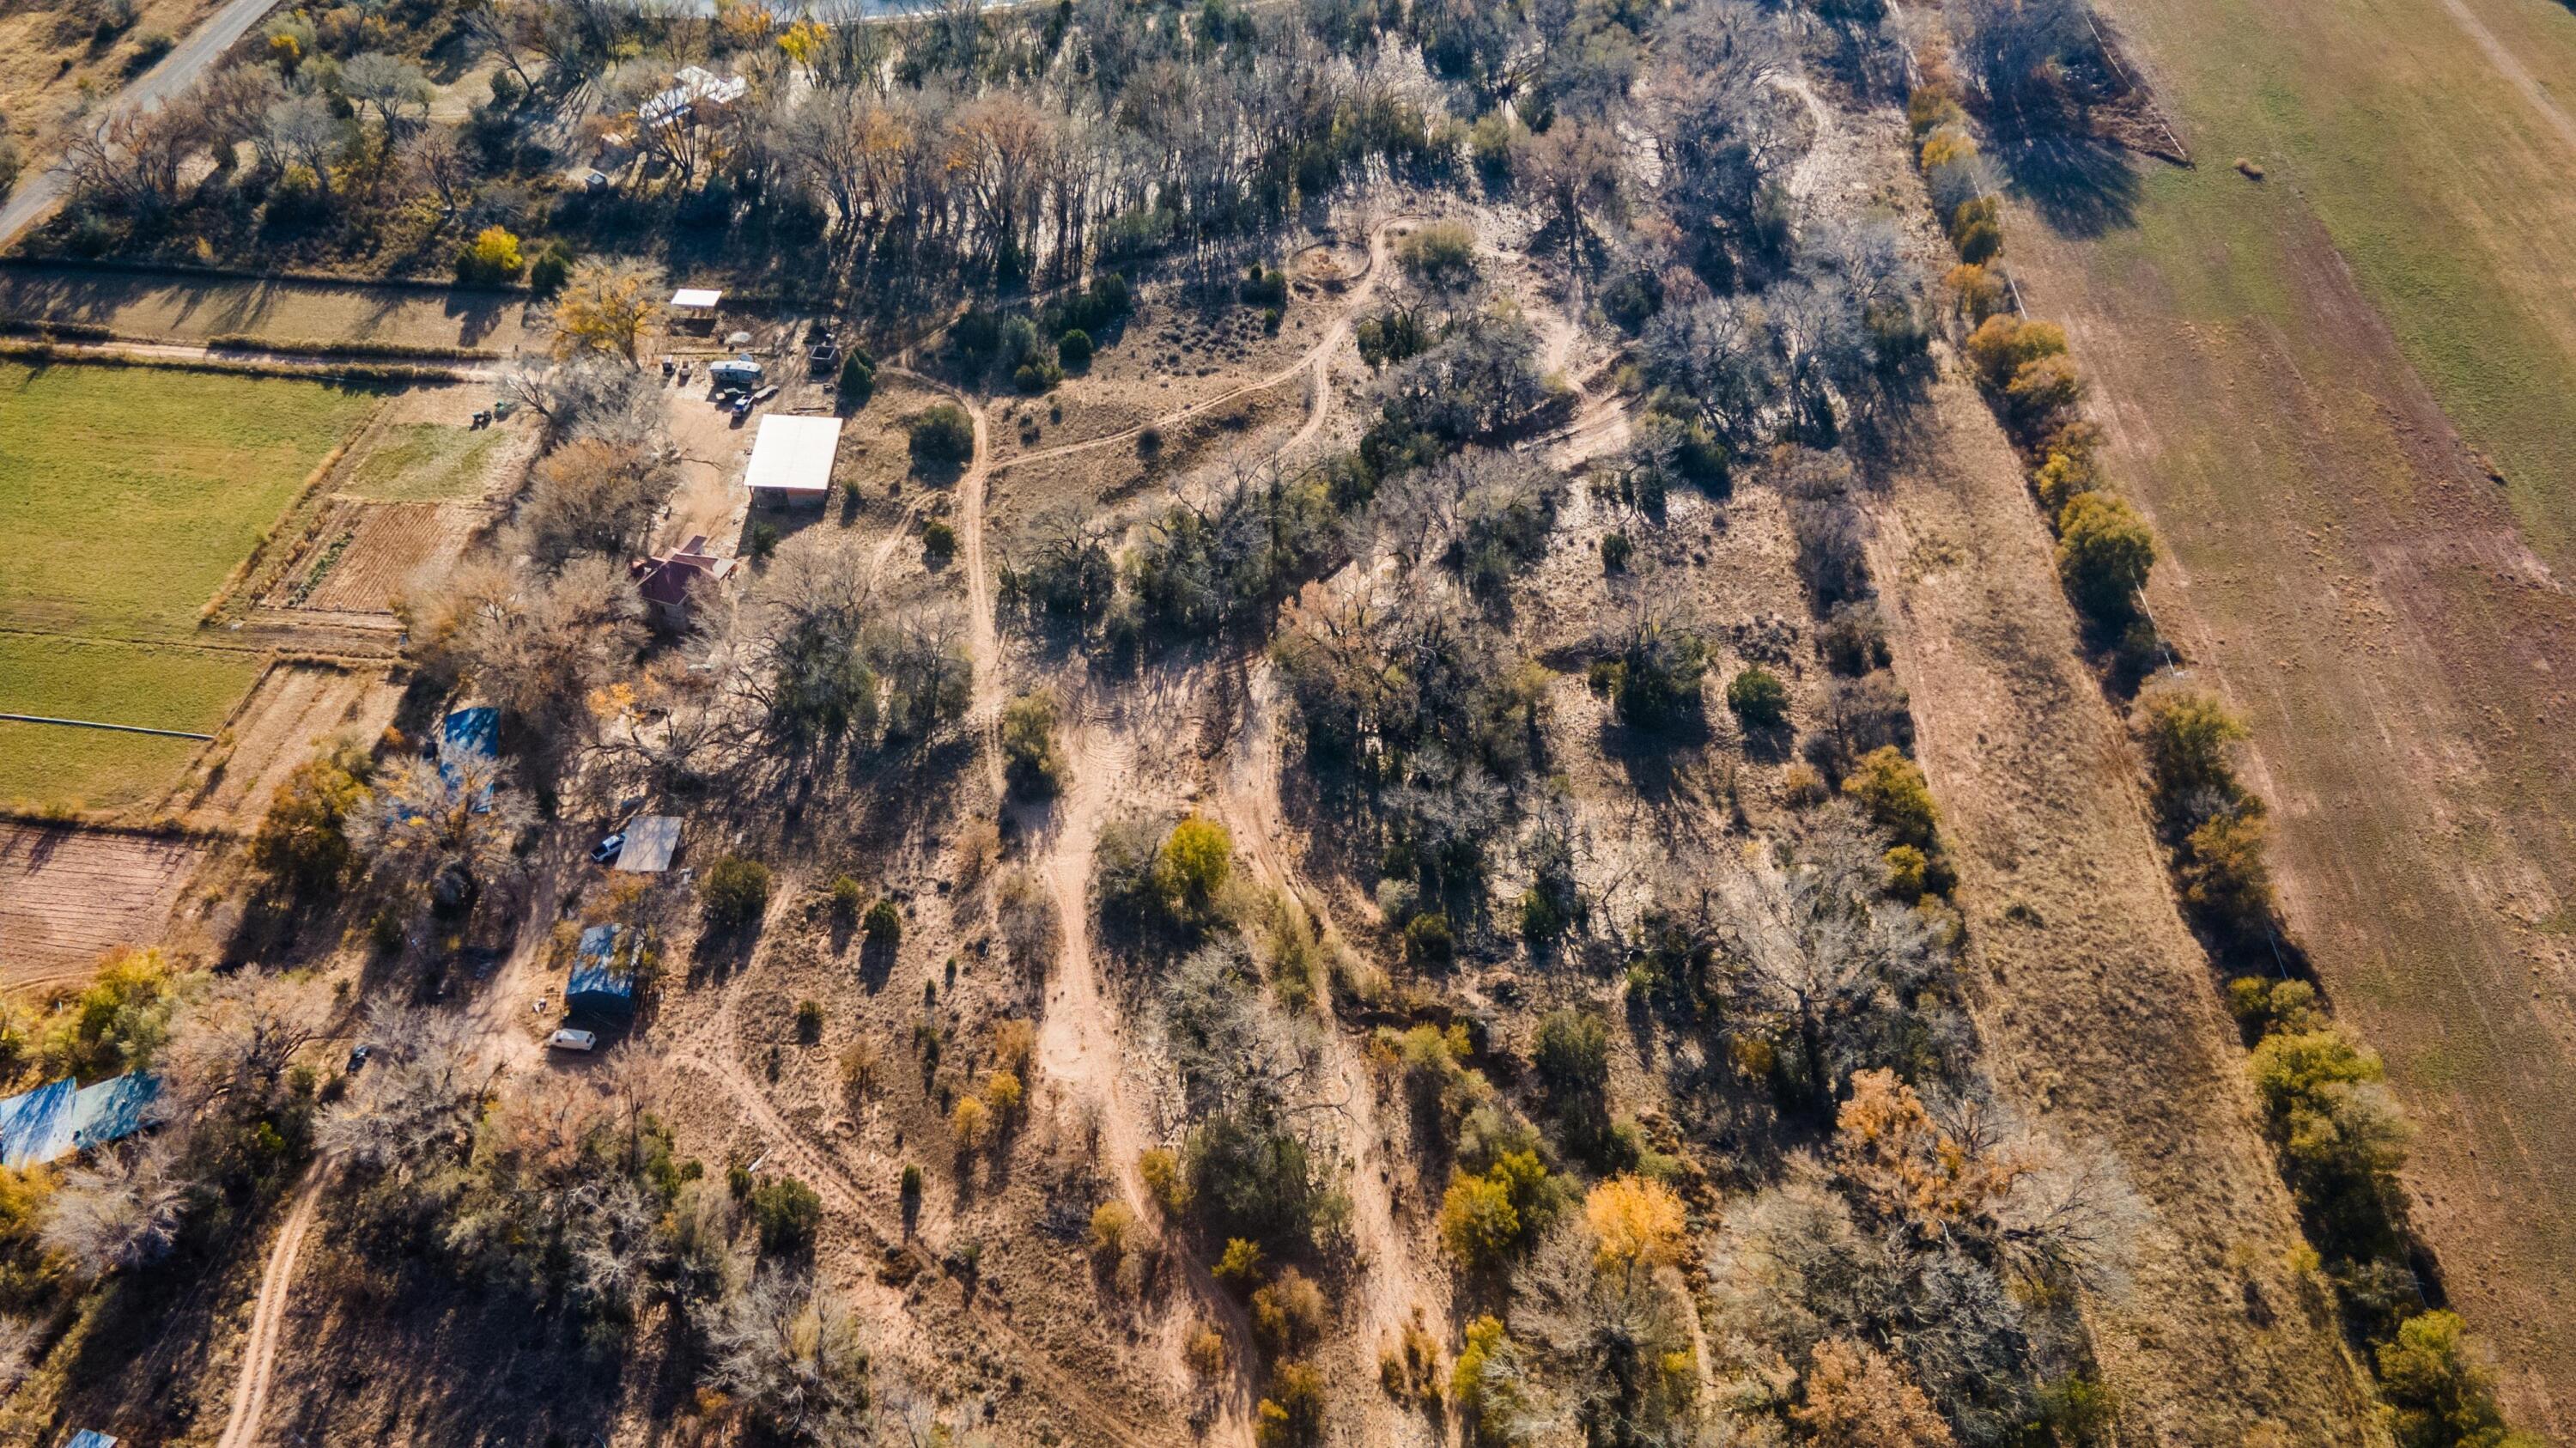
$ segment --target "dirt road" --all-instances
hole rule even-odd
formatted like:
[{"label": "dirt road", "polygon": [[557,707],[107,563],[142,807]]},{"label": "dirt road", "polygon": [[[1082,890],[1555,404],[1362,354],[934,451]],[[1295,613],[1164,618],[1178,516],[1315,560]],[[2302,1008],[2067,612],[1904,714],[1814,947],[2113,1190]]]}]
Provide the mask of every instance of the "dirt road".
[{"label": "dirt road", "polygon": [[[232,0],[126,88],[113,104],[108,116],[153,109],[187,89],[207,68],[272,10],[278,0]],[[42,221],[67,196],[71,177],[67,167],[60,164],[36,176],[24,179],[0,209],[0,252],[4,252],[25,232]]]},{"label": "dirt road", "polygon": [[227,1422],[216,1448],[254,1448],[276,1366],[284,1318],[297,1260],[332,1169],[327,1160],[313,1164],[271,1249],[249,1330]]}]

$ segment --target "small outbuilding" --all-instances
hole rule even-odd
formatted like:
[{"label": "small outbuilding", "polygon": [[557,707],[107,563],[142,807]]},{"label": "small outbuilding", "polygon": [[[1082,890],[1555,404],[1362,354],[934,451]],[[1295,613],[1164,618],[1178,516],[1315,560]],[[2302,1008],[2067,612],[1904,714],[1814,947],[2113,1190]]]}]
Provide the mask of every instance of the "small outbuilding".
[{"label": "small outbuilding", "polygon": [[695,535],[681,548],[666,555],[635,560],[630,567],[650,623],[669,632],[685,631],[691,623],[691,598],[703,598],[732,574],[736,561],[710,552],[706,535]]},{"label": "small outbuilding", "polygon": [[629,1012],[634,1008],[636,985],[635,961],[641,945],[641,932],[630,926],[603,924],[588,927],[579,938],[575,962],[564,994],[567,1010]]},{"label": "small outbuilding", "polygon": [[755,504],[821,503],[827,496],[843,422],[836,417],[774,414],[763,417],[746,479]]},{"label": "small outbuilding", "polygon": [[679,844],[682,822],[678,817],[663,815],[636,816],[626,827],[625,838],[614,865],[617,870],[641,873],[662,873],[669,869]]},{"label": "small outbuilding", "polygon": [[636,119],[644,127],[659,127],[728,108],[748,92],[747,78],[715,75],[695,65],[682,67],[673,75],[674,85],[644,100],[637,108]]},{"label": "small outbuilding", "polygon": [[720,290],[700,288],[679,288],[673,294],[667,304],[675,327],[712,331],[716,323],[723,294]]}]

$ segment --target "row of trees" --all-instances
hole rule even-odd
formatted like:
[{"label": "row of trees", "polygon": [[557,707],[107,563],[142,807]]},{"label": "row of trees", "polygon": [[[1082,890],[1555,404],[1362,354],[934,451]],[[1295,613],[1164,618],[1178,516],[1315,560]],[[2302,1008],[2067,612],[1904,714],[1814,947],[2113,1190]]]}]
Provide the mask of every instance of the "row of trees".
[{"label": "row of trees", "polygon": [[[2407,1126],[2383,1088],[2381,1061],[2329,1015],[2309,981],[2247,977],[2230,982],[2227,998],[2253,1047],[2249,1067],[2275,1148],[2353,1336],[2368,1346],[2400,1441],[2414,1448],[2531,1442],[2509,1428],[2496,1404],[2492,1376],[2468,1345],[2460,1318],[2426,1306],[2411,1266],[2415,1243],[2397,1177]],[[2059,327],[2005,312],[1991,269],[2004,240],[1960,94],[1938,74],[1909,103],[1922,166],[1963,263],[1949,280],[1975,325],[1962,352],[2028,461],[2032,488],[2057,533],[2060,579],[2099,639],[2120,639],[2119,668],[2136,671],[2160,647],[2140,599],[2157,547],[2137,510],[2108,489],[2096,466],[2101,430],[2080,417],[2085,384]],[[2220,950],[2277,959],[2278,912],[2268,867],[2265,802],[2238,778],[2233,754],[2248,730],[2216,700],[2168,678],[2151,682],[2138,699],[2135,722],[2179,894]],[[2097,54],[2080,0],[1969,7],[1966,49],[1990,99],[2015,107],[2075,105],[2067,63]]]}]

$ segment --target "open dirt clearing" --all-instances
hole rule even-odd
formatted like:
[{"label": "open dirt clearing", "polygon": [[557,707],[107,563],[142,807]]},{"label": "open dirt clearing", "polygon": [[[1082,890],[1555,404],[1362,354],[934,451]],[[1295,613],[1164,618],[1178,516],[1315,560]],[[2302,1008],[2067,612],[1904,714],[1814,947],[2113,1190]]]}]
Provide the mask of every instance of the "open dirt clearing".
[{"label": "open dirt clearing", "polygon": [[2027,500],[2018,464],[1972,391],[1954,379],[1937,387],[1932,448],[1883,500],[1872,550],[1893,615],[1897,670],[1917,705],[1918,750],[1956,852],[1979,1020],[1999,1081],[2027,1110],[2114,1149],[2157,1218],[2140,1251],[2134,1295],[2087,1304],[2108,1382],[2163,1442],[2235,1447],[2268,1421],[2297,1443],[2370,1443],[2366,1402],[2320,1294],[2286,1268],[2299,1231],[2259,1129],[2234,1027],[2219,1010],[2205,958],[2176,915],[2119,725],[2079,661],[2073,618],[2054,582],[2045,527]]},{"label": "open dirt clearing", "polygon": [[542,347],[525,314],[526,298],[516,293],[314,281],[205,277],[25,264],[0,266],[0,317],[100,324],[121,336],[201,343],[219,336],[251,336],[289,350],[298,342],[360,342],[487,350],[505,354]]},{"label": "open dirt clearing", "polygon": [[[2347,243],[2351,198],[2298,171],[2294,151],[2286,184],[2253,185],[2226,169],[2141,172],[2130,223],[2092,238],[2054,234],[2027,208],[2011,225],[2023,295],[2038,314],[2063,320],[2096,384],[2113,477],[2147,505],[2169,550],[2149,597],[2168,634],[2253,725],[2256,776],[2276,807],[2284,910],[2339,1005],[2378,1050],[2418,1129],[2407,1179],[2450,1298],[2485,1335],[2518,1418],[2562,1438],[2576,1431],[2576,1330],[2554,1306],[2576,1296],[2576,1163],[2557,1144],[2576,1138],[2576,945],[2567,926],[2576,897],[2576,782],[2565,769],[2576,618],[2545,520],[2571,452],[2536,470],[2517,463],[2503,433],[2462,438],[2444,404],[2489,416],[2451,384],[2374,280],[2408,217],[2392,210],[2357,248]],[[2156,3],[2132,18],[2152,64],[2187,78],[2166,93],[2204,154],[2263,154],[2272,134],[2221,98],[2249,80],[2176,22],[2184,6]],[[2455,276],[2476,298],[2451,324],[2472,330],[2522,282],[2474,255],[2493,228],[2576,200],[2560,171],[2548,196],[2497,190],[2518,143],[2505,125],[2493,150],[2457,158],[2462,253],[2423,278],[2429,288]],[[2547,373],[2546,337],[2511,329],[2482,333],[2496,386]],[[2423,50],[2438,56],[2458,33],[2436,12]],[[2481,444],[2500,461],[2506,486],[2489,477]]]},{"label": "open dirt clearing", "polygon": [[0,989],[14,990],[72,985],[86,979],[101,953],[121,945],[148,945],[160,941],[180,892],[206,853],[204,845],[185,840],[58,827],[0,823]]},{"label": "open dirt clearing", "polygon": [[311,663],[281,663],[270,666],[224,730],[224,741],[200,760],[210,771],[183,810],[191,827],[247,830],[254,827],[280,784],[335,736],[370,741],[391,723],[400,693],[382,671]]}]

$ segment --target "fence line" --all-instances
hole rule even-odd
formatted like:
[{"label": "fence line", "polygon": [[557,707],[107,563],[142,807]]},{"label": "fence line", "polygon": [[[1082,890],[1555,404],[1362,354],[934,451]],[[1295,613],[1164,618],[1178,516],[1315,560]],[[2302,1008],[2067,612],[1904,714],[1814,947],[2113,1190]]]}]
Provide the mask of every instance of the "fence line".
[{"label": "fence line", "polygon": [[216,736],[204,733],[153,728],[102,722],[0,712],[0,721],[83,728],[203,741],[212,741]]}]

